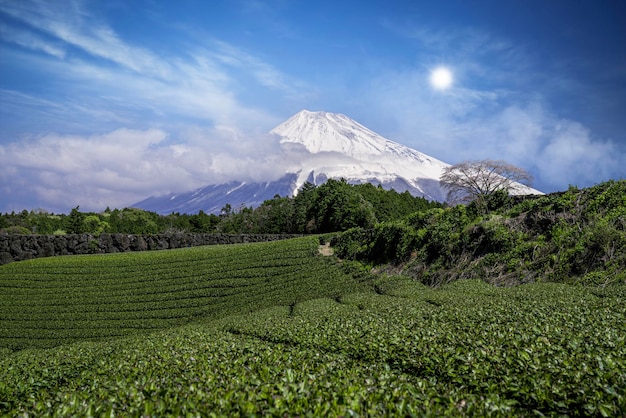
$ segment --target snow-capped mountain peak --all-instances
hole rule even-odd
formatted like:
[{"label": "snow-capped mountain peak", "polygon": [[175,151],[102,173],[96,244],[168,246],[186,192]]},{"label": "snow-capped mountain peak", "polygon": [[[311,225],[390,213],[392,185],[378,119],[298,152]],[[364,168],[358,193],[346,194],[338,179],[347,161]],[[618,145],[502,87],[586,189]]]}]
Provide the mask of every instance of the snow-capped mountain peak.
[{"label": "snow-capped mountain peak", "polygon": [[[337,179],[342,178],[353,184],[370,183],[401,192],[407,191],[416,196],[422,196],[431,200],[445,201],[445,193],[438,180],[448,164],[413,149],[387,139],[342,114],[302,110],[269,132],[279,137],[283,155],[284,177],[265,183],[250,183],[239,181],[223,184],[209,185],[203,188],[181,194],[149,198],[134,205],[141,208],[167,214],[173,211],[193,213],[199,210],[216,213],[226,204],[236,207],[245,206],[257,206],[276,195],[295,195],[306,181],[318,185],[331,178]],[[534,193],[533,189],[527,188],[519,193]]]},{"label": "snow-capped mountain peak", "polygon": [[361,158],[392,154],[398,156],[405,157],[409,156],[425,162],[434,161],[431,157],[385,138],[350,118],[342,114],[319,111],[302,110],[270,131],[270,134],[278,135],[282,145],[298,145],[303,147],[311,153],[330,152],[337,152],[353,158]]},{"label": "snow-capped mountain peak", "polygon": [[329,152],[336,152],[353,157],[369,155],[379,155],[385,152],[387,143],[384,138],[355,121],[341,114],[320,111],[316,112],[302,110],[274,129],[269,133],[281,136],[281,144],[296,144],[304,146],[310,153]]},{"label": "snow-capped mountain peak", "polygon": [[307,151],[304,156],[300,155],[298,159],[298,167],[290,171],[301,173],[296,183],[299,187],[305,180],[317,183],[316,178],[344,178],[353,183],[371,182],[389,185],[395,184],[394,188],[409,190],[413,193],[437,200],[442,200],[443,196],[438,184],[438,179],[443,169],[447,164],[427,155],[385,138],[346,116],[341,114],[326,112],[313,112],[304,109],[269,132],[280,137],[280,142],[284,149],[303,149]]}]

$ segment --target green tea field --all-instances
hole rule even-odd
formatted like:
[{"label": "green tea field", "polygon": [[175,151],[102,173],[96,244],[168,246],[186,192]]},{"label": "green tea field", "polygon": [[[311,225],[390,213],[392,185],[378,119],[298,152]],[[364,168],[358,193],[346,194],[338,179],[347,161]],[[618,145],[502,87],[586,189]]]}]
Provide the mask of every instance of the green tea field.
[{"label": "green tea field", "polygon": [[356,265],[319,255],[317,236],[268,243],[205,247],[153,252],[45,258],[0,266],[0,415],[17,416],[442,416],[624,416],[626,412],[626,286],[600,288],[541,282],[502,289],[477,280],[458,281],[434,290],[404,276],[371,276]]}]

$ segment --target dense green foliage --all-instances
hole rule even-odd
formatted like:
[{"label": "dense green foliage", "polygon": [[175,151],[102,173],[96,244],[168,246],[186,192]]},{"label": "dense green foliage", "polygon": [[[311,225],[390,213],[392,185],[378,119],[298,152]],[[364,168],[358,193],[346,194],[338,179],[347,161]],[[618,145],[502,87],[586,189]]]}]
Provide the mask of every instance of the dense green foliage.
[{"label": "dense green foliage", "polygon": [[335,244],[339,257],[358,260],[371,265],[393,263],[401,265],[404,272],[426,284],[437,285],[459,279],[478,278],[496,284],[516,284],[541,280],[606,285],[626,282],[626,180],[608,182],[586,189],[571,188],[565,192],[542,196],[519,198],[510,197],[503,193],[495,193],[479,208],[473,204],[416,212],[400,220],[379,223],[373,228],[354,228],[343,233]]},{"label": "dense green foliage", "polygon": [[313,237],[272,243],[201,247],[168,251],[46,258],[0,266],[0,346],[15,349],[50,346],[85,339],[119,336],[186,323],[196,318],[216,317],[259,309],[277,304],[292,304],[315,297],[335,295],[358,286],[352,277],[339,270],[327,259],[311,256],[317,253],[318,239]]},{"label": "dense green foliage", "polygon": [[265,293],[266,308],[219,318],[210,315],[191,324],[122,338],[5,353],[0,359],[0,410],[12,415],[67,415],[182,416],[210,415],[229,416],[271,415],[276,416],[517,416],[521,415],[620,416],[626,412],[626,289],[620,286],[609,293],[591,288],[546,283],[499,289],[478,281],[462,281],[435,290],[405,278],[380,278],[368,290],[359,285],[352,291],[345,288],[343,275],[336,273],[338,293],[332,297],[279,303],[277,294]]},{"label": "dense green foliage", "polygon": [[[46,258],[0,265],[0,415],[19,416],[451,416],[626,416],[626,180],[539,197],[515,198],[497,192],[481,203],[446,208],[427,205],[413,211],[411,199],[393,191],[397,212],[374,186],[352,186],[332,181],[327,188],[308,186],[295,198],[275,198],[255,210],[226,213],[217,219],[236,228],[248,228],[253,218],[269,229],[302,228],[309,233],[350,228],[346,232],[259,244],[201,247],[166,251]],[[69,216],[76,225],[111,228],[117,215],[104,220],[75,210]],[[142,211],[123,215],[142,227],[158,226],[162,218]],[[320,256],[317,245],[331,239],[340,258]],[[371,275],[371,267],[404,275]],[[522,284],[514,287],[492,286],[484,281],[497,284]]]},{"label": "dense green foliage", "polygon": [[73,208],[69,214],[51,214],[43,210],[0,214],[0,233],[27,234],[42,234],[87,233],[95,235],[102,233],[151,234],[176,232],[241,234],[246,233],[271,234],[282,233],[320,233],[345,230],[352,227],[370,227],[379,222],[402,217],[414,212],[443,205],[412,196],[408,192],[400,193],[367,184],[350,186],[346,181],[331,179],[319,187],[306,182],[296,197],[284,197],[276,196],[255,209],[245,207],[233,209],[231,205],[226,205],[219,215],[200,212],[196,214],[185,214],[175,213],[165,216],[135,208],[107,209],[101,213],[89,212],[80,212],[79,207]]}]

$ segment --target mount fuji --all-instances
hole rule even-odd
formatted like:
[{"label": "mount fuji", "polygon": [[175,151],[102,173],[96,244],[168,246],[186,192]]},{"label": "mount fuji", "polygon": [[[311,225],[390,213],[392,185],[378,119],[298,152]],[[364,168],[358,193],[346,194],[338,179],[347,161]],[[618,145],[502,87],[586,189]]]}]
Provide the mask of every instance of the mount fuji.
[{"label": "mount fuji", "polygon": [[316,184],[321,184],[329,178],[343,178],[353,184],[367,183],[379,184],[388,189],[393,188],[399,192],[409,191],[411,194],[433,200],[443,201],[445,196],[439,185],[439,178],[442,171],[448,164],[383,137],[344,115],[326,112],[312,112],[303,110],[272,130],[270,134],[278,136],[283,151],[297,156],[291,160],[295,163],[286,170],[291,173],[297,173],[296,190],[306,181]]},{"label": "mount fuji", "polygon": [[268,133],[279,140],[285,174],[277,180],[259,183],[236,181],[223,184],[210,185],[191,191],[148,198],[132,206],[162,214],[178,213],[196,213],[201,210],[207,213],[219,213],[227,203],[233,208],[259,206],[262,202],[276,196],[294,196],[306,181],[318,185],[331,178],[338,179],[343,178],[351,184],[370,183],[401,192],[407,191],[413,195],[443,202],[446,196],[439,183],[441,172],[448,164],[427,155],[385,138],[346,116],[341,114],[302,110]]}]

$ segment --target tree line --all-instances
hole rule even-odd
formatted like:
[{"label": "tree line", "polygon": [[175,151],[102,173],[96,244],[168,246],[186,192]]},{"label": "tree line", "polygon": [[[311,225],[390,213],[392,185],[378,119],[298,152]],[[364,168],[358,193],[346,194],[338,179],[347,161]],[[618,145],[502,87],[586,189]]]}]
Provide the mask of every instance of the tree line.
[{"label": "tree line", "polygon": [[96,235],[103,233],[147,234],[172,233],[226,233],[233,234],[256,233],[322,233],[346,230],[353,227],[370,228],[378,223],[398,219],[415,212],[444,206],[443,204],[416,197],[407,192],[400,193],[370,184],[352,185],[343,180],[330,179],[322,185],[318,186],[306,182],[295,197],[278,195],[264,202],[257,208],[224,206],[219,214],[212,214],[201,211],[195,214],[172,213],[166,216],[136,208],[112,209],[108,208],[101,212],[83,212],[78,205],[68,213],[54,214],[41,209],[0,214],[0,233],[27,234],[75,234],[88,233]]}]

